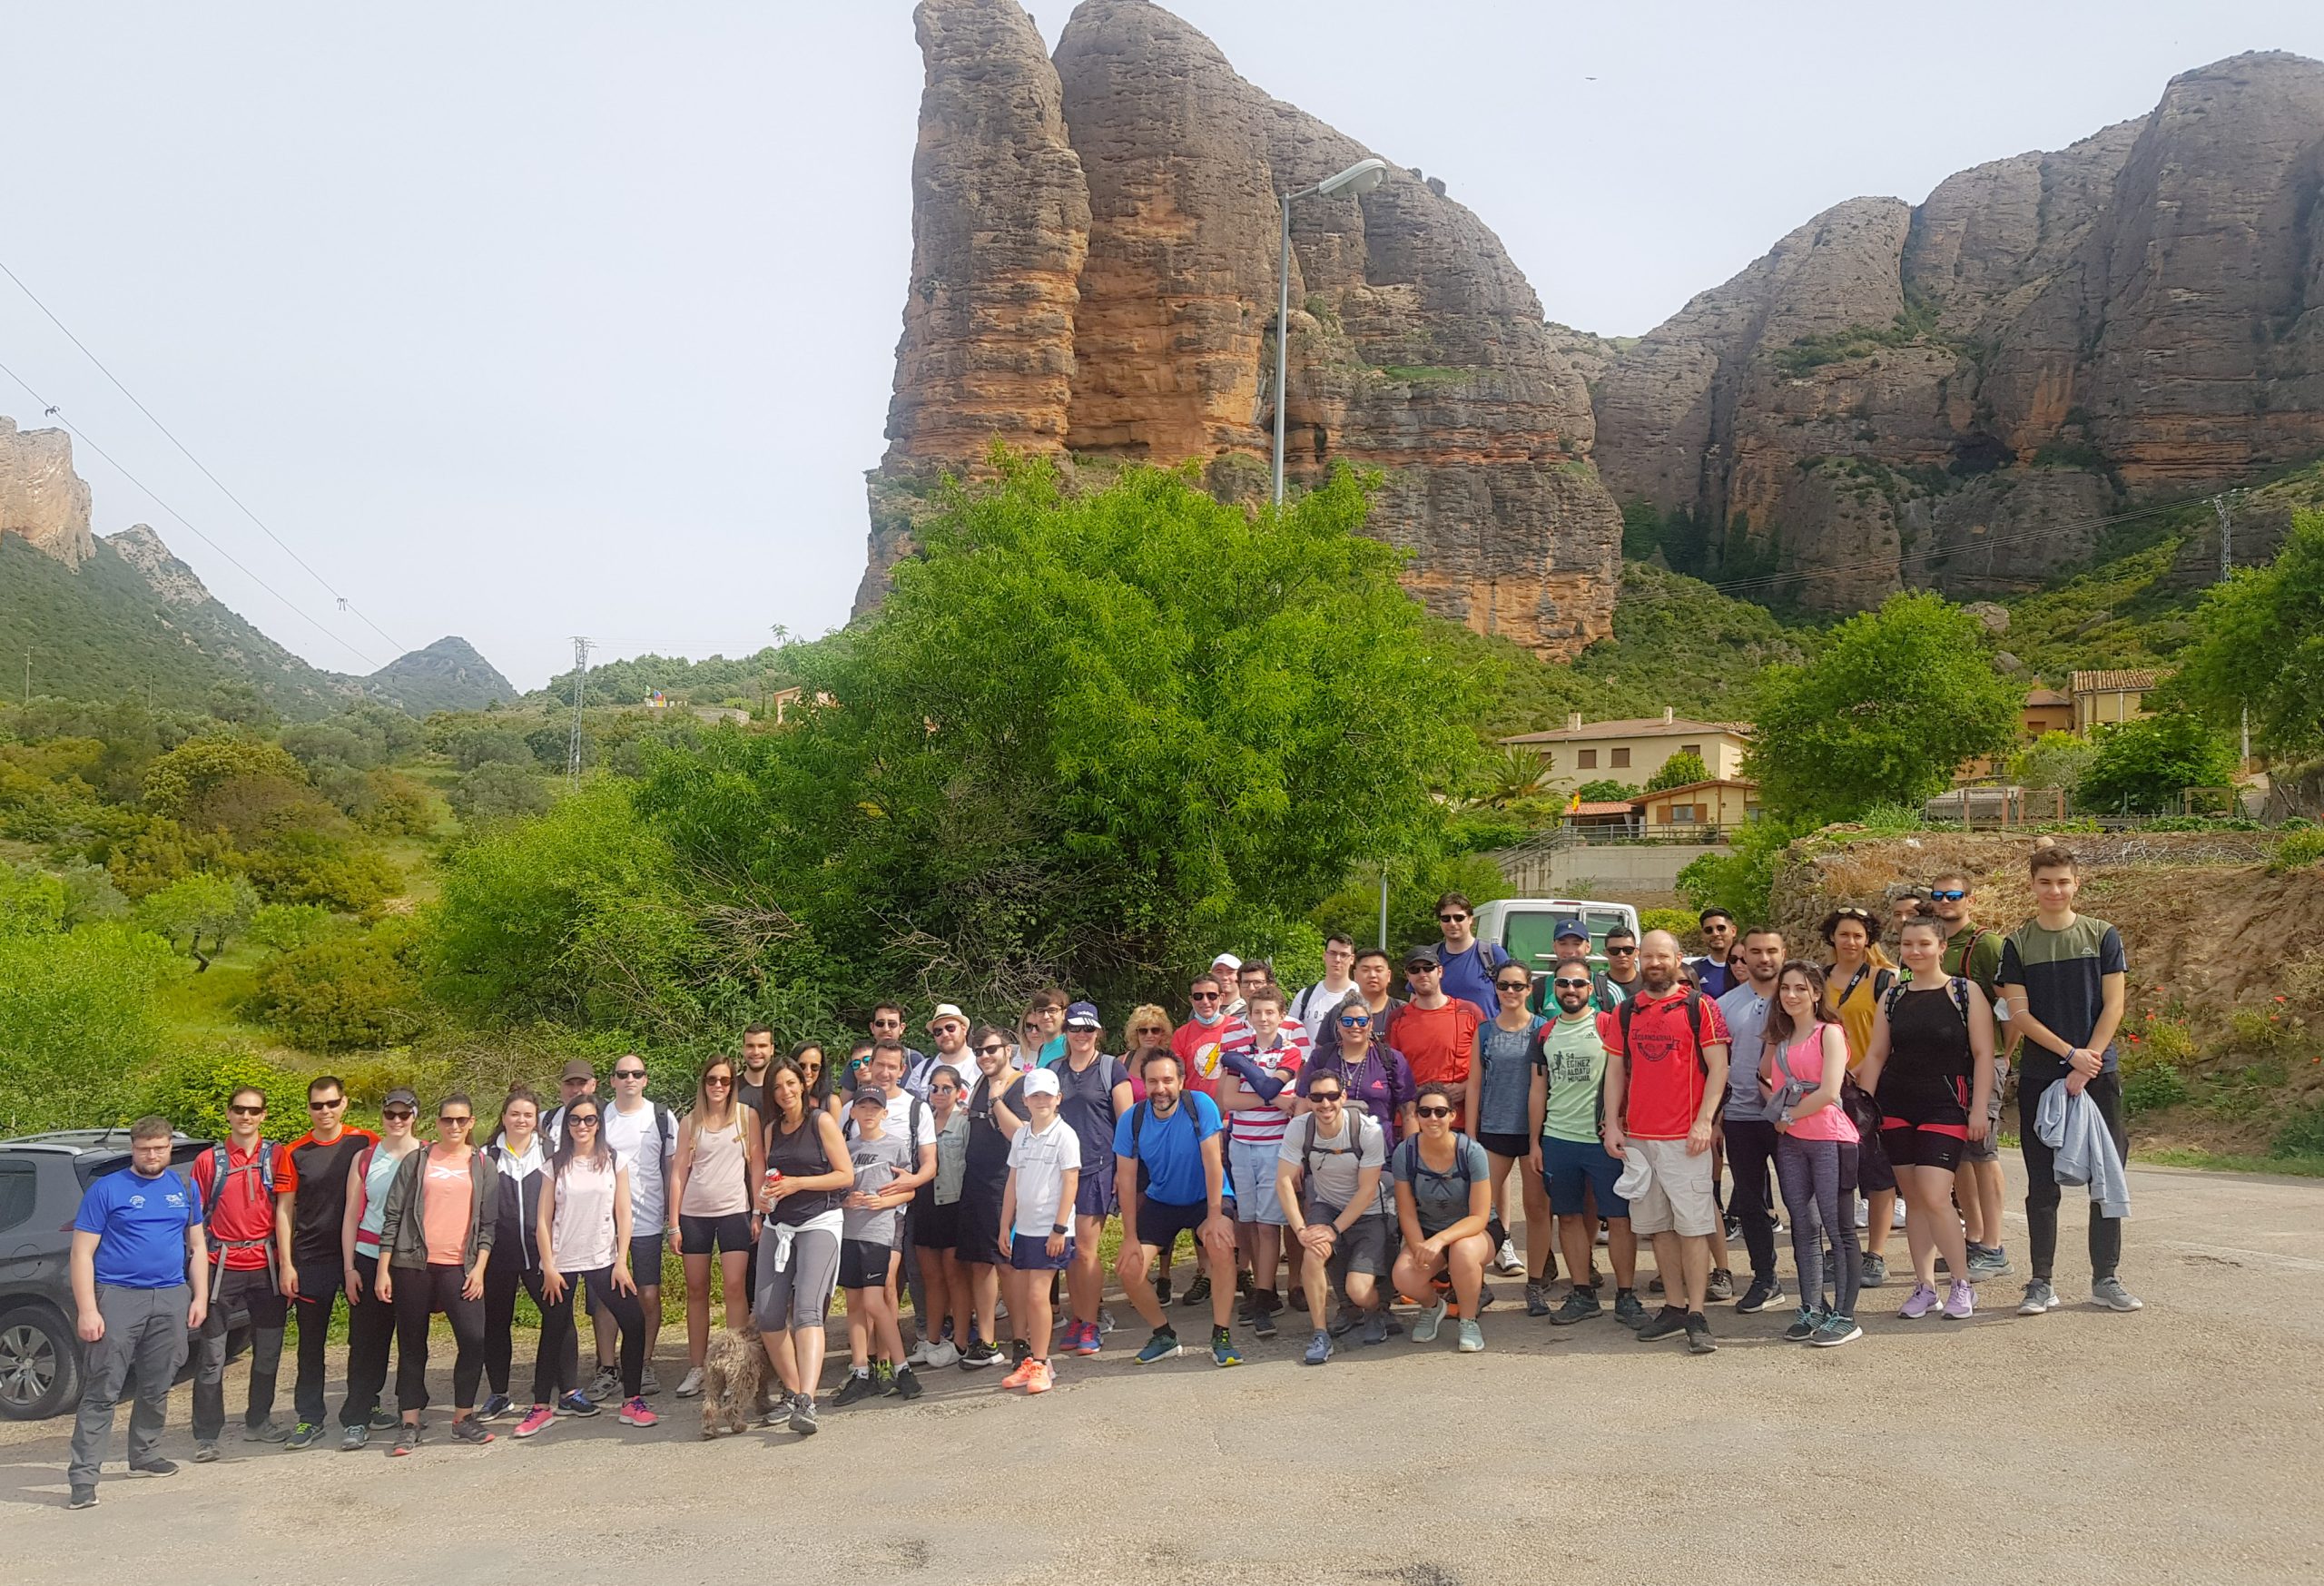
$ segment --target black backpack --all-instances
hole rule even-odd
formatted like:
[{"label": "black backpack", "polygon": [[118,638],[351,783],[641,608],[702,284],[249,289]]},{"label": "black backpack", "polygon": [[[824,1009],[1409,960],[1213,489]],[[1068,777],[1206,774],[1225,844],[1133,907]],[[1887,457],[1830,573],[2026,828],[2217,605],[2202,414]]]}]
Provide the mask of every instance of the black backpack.
[{"label": "black backpack", "polygon": [[[1948,987],[1953,1003],[1965,1026],[1969,1022],[1970,1006],[1967,976],[1948,976]],[[1896,1008],[1902,996],[1909,988],[1908,982],[1899,980],[1886,989],[1883,997],[1883,1011],[1893,1020]]]}]

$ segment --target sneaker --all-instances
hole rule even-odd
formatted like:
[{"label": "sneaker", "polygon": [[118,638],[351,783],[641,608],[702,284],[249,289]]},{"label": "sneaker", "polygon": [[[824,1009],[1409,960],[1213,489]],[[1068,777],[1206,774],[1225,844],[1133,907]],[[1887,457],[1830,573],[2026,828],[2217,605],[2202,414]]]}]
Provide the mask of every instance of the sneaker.
[{"label": "sneaker", "polygon": [[1663,1280],[1659,1275],[1649,1283],[1648,1293],[1656,1295],[1663,1295],[1666,1292]]},{"label": "sneaker", "polygon": [[1166,1271],[1155,1280],[1155,1292],[1157,1303],[1167,1307],[1172,1301],[1172,1283],[1169,1276]]},{"label": "sneaker", "polygon": [[1639,1329],[1637,1335],[1640,1341],[1653,1342],[1680,1335],[1686,1332],[1688,1313],[1677,1306],[1666,1305]]},{"label": "sneaker", "polygon": [[1009,1347],[1013,1365],[1020,1365],[1032,1357],[1029,1342],[1022,1338],[1011,1339]]},{"label": "sneaker", "polygon": [[96,1507],[99,1501],[95,1484],[73,1484],[66,1506],[69,1510],[83,1510]]},{"label": "sneaker", "polygon": [[787,1418],[792,1407],[793,1396],[786,1391],[778,1391],[766,1411],[760,1416],[758,1423],[763,1427],[771,1428],[783,1424]]},{"label": "sneaker", "polygon": [[419,1428],[414,1424],[399,1424],[396,1440],[389,1451],[389,1457],[403,1457],[415,1453],[421,1440]]},{"label": "sneaker", "polygon": [[2009,1259],[2002,1246],[1974,1246],[1969,1248],[1967,1264],[1969,1279],[1974,1282],[2005,1275],[2009,1268]]},{"label": "sneaker", "polygon": [[1730,1245],[1743,1242],[1743,1231],[1741,1222],[1738,1216],[1730,1213],[1724,1217],[1724,1227],[1725,1236]]},{"label": "sneaker", "polygon": [[456,1417],[451,1423],[451,1434],[456,1440],[474,1445],[483,1445],[494,1440],[494,1434],[473,1416]]},{"label": "sneaker", "polygon": [[1364,1318],[1360,1341],[1366,1345],[1378,1345],[1385,1343],[1389,1335],[1389,1319],[1384,1307],[1368,1312]]},{"label": "sneaker", "polygon": [[1943,1305],[1943,1315],[1951,1319],[1967,1319],[1974,1314],[1974,1293],[1970,1284],[1963,1279],[1955,1279],[1949,1284]]},{"label": "sneaker", "polygon": [[1226,1368],[1243,1364],[1244,1357],[1233,1344],[1231,1336],[1226,1330],[1215,1328],[1210,1353],[1216,1365]]},{"label": "sneaker", "polygon": [[990,1344],[980,1338],[972,1340],[968,1349],[961,1354],[959,1364],[962,1370],[977,1370],[991,1365],[998,1357],[998,1351]]},{"label": "sneaker", "polygon": [[1274,1307],[1265,1302],[1273,1298],[1272,1295],[1261,1295],[1255,1297],[1254,1314],[1251,1325],[1254,1335],[1260,1340],[1271,1340],[1277,1336],[1278,1331]]},{"label": "sneaker", "polygon": [[1583,1321],[1596,1318],[1603,1313],[1604,1307],[1593,1291],[1576,1286],[1550,1317],[1551,1325],[1557,1326],[1572,1325]]},{"label": "sneaker", "polygon": [[1494,1271],[1503,1276],[1519,1276],[1525,1272],[1525,1267],[1521,1259],[1515,1252],[1512,1239],[1504,1238],[1501,1243],[1493,1265]]},{"label": "sneaker", "polygon": [[801,1394],[793,1396],[789,1415],[789,1426],[793,1433],[802,1435],[813,1435],[819,1429],[816,1402],[811,1394]]},{"label": "sneaker", "polygon": [[1450,1307],[1447,1299],[1439,1297],[1422,1310],[1413,1327],[1412,1336],[1414,1342],[1424,1344],[1433,1342]]},{"label": "sneaker", "polygon": [[1114,1315],[1109,1308],[1101,1306],[1096,1326],[1099,1335],[1108,1335],[1119,1330],[1119,1325]]},{"label": "sneaker", "polygon": [[552,1405],[545,1404],[535,1404],[517,1424],[513,1433],[515,1438],[521,1440],[534,1436],[552,1423],[556,1413]]},{"label": "sneaker", "polygon": [[1551,1308],[1547,1298],[1546,1285],[1537,1280],[1529,1280],[1525,1286],[1525,1307],[1528,1317],[1539,1317],[1548,1315]]},{"label": "sneaker", "polygon": [[194,1463],[208,1463],[217,1462],[221,1456],[219,1446],[215,1441],[198,1441],[192,1459]]},{"label": "sneaker", "polygon": [[1787,1342],[1804,1343],[1810,1341],[1824,1320],[1826,1313],[1816,1307],[1803,1305],[1798,1308],[1794,1320],[1786,1329],[1781,1337]]},{"label": "sneaker", "polygon": [[681,1380],[675,1391],[676,1396],[683,1399],[697,1396],[703,1390],[704,1373],[704,1367],[696,1365],[689,1368]]},{"label": "sneaker", "polygon": [[1201,1274],[1195,1278],[1179,1302],[1182,1306],[1190,1308],[1207,1305],[1210,1298],[1210,1283],[1206,1274]]},{"label": "sneaker", "polygon": [[1856,1228],[1860,1231],[1868,1231],[1868,1202],[1862,1195],[1856,1197],[1854,1213]]},{"label": "sneaker", "polygon": [[1885,1286],[1887,1275],[1887,1266],[1885,1257],[1877,1255],[1866,1255],[1863,1258],[1860,1270],[1860,1286],[1864,1288],[1877,1288]]},{"label": "sneaker", "polygon": [[1456,1347],[1458,1353],[1480,1353],[1485,1348],[1481,1325],[1473,1319],[1462,1318],[1458,1324],[1458,1340]]},{"label": "sneaker", "polygon": [[382,1408],[375,1407],[369,1412],[367,1422],[368,1430],[371,1432],[387,1432],[395,1430],[400,1424],[399,1416]]},{"label": "sneaker", "polygon": [[1594,1244],[1599,1246],[1607,1246],[1610,1242],[1610,1229],[1607,1221],[1601,1218],[1598,1223],[1594,1236]]},{"label": "sneaker", "polygon": [[923,1338],[907,1354],[906,1365],[912,1368],[925,1368],[931,1364],[930,1357],[933,1347],[930,1340]]},{"label": "sneaker", "polygon": [[1175,1334],[1166,1329],[1156,1331],[1134,1356],[1136,1363],[1145,1364],[1179,1356],[1185,1352]]},{"label": "sneaker", "polygon": [[833,1398],[834,1407],[846,1407],[873,1395],[875,1388],[869,1372],[852,1372]]},{"label": "sneaker", "polygon": [[888,1389],[891,1394],[909,1402],[921,1396],[925,1390],[911,1368],[907,1366],[895,1371]]},{"label": "sneaker", "polygon": [[2028,1282],[2016,1314],[2022,1316],[2039,1315],[2056,1308],[2062,1304],[2049,1280],[2035,1278]]},{"label": "sneaker", "polygon": [[1031,1363],[1032,1369],[1024,1385],[1027,1394],[1036,1394],[1048,1392],[1054,1386],[1055,1379],[1053,1367],[1049,1361],[1036,1360]]},{"label": "sneaker", "polygon": [[1318,1329],[1313,1333],[1310,1343],[1303,1355],[1302,1363],[1306,1365],[1315,1366],[1324,1364],[1331,1358],[1333,1351],[1330,1335],[1326,1330]]},{"label": "sneaker", "polygon": [[1890,1226],[1891,1231],[1904,1231],[1906,1226],[1906,1209],[1903,1199],[1900,1195],[1893,1204]]},{"label": "sneaker", "polygon": [[1634,1331],[1646,1325],[1648,1315],[1642,1302],[1639,1298],[1634,1290],[1621,1290],[1617,1293],[1613,1305],[1614,1317],[1619,1324]]},{"label": "sneaker", "polygon": [[165,1478],[176,1474],[180,1468],[176,1462],[162,1456],[156,1455],[145,1459],[130,1461],[127,1468],[133,1473]]},{"label": "sneaker", "polygon": [[1709,1329],[1707,1316],[1700,1311],[1690,1311],[1684,1315],[1683,1325],[1689,1354],[1705,1355],[1717,1352],[1718,1346]]},{"label": "sneaker", "polygon": [[960,1364],[961,1353],[949,1339],[939,1343],[930,1350],[924,1364],[929,1369],[940,1369],[955,1366]]},{"label": "sneaker", "polygon": [[1734,1308],[1740,1314],[1756,1314],[1787,1297],[1778,1278],[1756,1276]]},{"label": "sneaker", "polygon": [[1707,1299],[1714,1301],[1727,1301],[1734,1299],[1735,1290],[1732,1274],[1729,1269],[1714,1269],[1709,1276],[1706,1294]]},{"label": "sneaker", "polygon": [[255,1426],[246,1425],[242,1433],[242,1441],[264,1443],[281,1443],[288,1439],[290,1429],[271,1419]]},{"label": "sneaker", "polygon": [[644,1365],[641,1375],[640,1394],[646,1396],[656,1395],[660,1393],[661,1387],[653,1364],[649,1362]]},{"label": "sneaker", "polygon": [[1038,1363],[1029,1355],[1017,1362],[1009,1373],[1002,1378],[1000,1385],[1004,1389],[1022,1388],[1029,1380]]},{"label": "sneaker", "polygon": [[615,1399],[619,1396],[622,1384],[618,1373],[611,1366],[599,1366],[586,1390],[587,1397],[593,1402]]},{"label": "sneaker", "polygon": [[1363,1324],[1365,1315],[1352,1305],[1343,1303],[1334,1315],[1328,1326],[1328,1334],[1334,1337],[1344,1336]]},{"label": "sneaker", "polygon": [[619,1413],[619,1419],[622,1424],[636,1427],[651,1427],[658,1423],[658,1415],[647,1406],[643,1396],[639,1395],[631,1398],[624,1403]]},{"label": "sneaker", "polygon": [[1852,1316],[1836,1314],[1825,1315],[1809,1342],[1810,1346],[1829,1347],[1844,1345],[1862,1336],[1862,1331]]},{"label": "sneaker", "polygon": [[321,1440],[324,1434],[324,1428],[319,1424],[303,1421],[297,1423],[285,1441],[285,1447],[295,1452],[311,1447]]},{"label": "sneaker", "polygon": [[2116,1276],[2093,1281],[2091,1296],[2093,1304],[2115,1312],[2132,1312],[2142,1308],[2142,1301],[2131,1295]]},{"label": "sneaker", "polygon": [[579,1390],[566,1392],[557,1402],[555,1408],[555,1414],[585,1418],[595,1416],[600,1413],[601,1406],[589,1395]]},{"label": "sneaker", "polygon": [[1900,1319],[1918,1320],[1926,1315],[1938,1303],[1938,1296],[1934,1287],[1917,1282],[1897,1314]]},{"label": "sneaker", "polygon": [[368,1425],[359,1423],[345,1427],[342,1431],[340,1445],[340,1452],[356,1452],[364,1448],[369,1440],[370,1431]]},{"label": "sneaker", "polygon": [[894,1366],[885,1359],[875,1360],[872,1368],[873,1384],[882,1396],[893,1393]]}]

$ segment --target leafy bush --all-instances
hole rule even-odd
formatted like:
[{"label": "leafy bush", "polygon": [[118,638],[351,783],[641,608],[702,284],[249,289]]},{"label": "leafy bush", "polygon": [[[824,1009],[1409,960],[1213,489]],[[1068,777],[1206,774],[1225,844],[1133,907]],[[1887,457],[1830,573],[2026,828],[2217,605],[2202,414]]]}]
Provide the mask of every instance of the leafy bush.
[{"label": "leafy bush", "polygon": [[2324,861],[2324,829],[2309,828],[2294,832],[2276,846],[2267,867],[2270,874],[2280,874]]},{"label": "leafy bush", "polygon": [[[1699,923],[1696,914],[1681,909],[1658,908],[1639,911],[1640,933],[1657,930],[1669,931],[1679,940],[1683,951],[1697,951],[1701,946]],[[1746,925],[1751,923],[1748,916],[1745,918]]]},{"label": "leafy bush", "polygon": [[184,818],[207,798],[236,782],[279,780],[296,786],[305,783],[305,773],[299,762],[281,746],[253,738],[214,736],[192,739],[160,757],[146,773],[144,799],[152,812],[169,818]]},{"label": "leafy bush", "polygon": [[1725,857],[1708,853],[1689,862],[1677,875],[1677,890],[1698,910],[1716,905],[1728,909],[1743,922],[1769,918],[1775,869],[1785,847],[1810,825],[1764,820],[1746,824],[1734,832],[1732,852]]},{"label": "leafy bush", "polygon": [[2104,812],[2176,813],[2184,788],[2229,786],[2239,769],[2232,742],[2190,714],[2165,713],[2099,728],[2095,755],[2075,785],[2075,801],[2086,809]]},{"label": "leafy bush", "polygon": [[493,822],[546,813],[554,799],[547,780],[521,764],[494,760],[465,773],[447,795],[452,809],[464,824],[474,827]]},{"label": "leafy bush", "polygon": [[294,1079],[247,1051],[221,1048],[172,1056],[138,1076],[127,1110],[133,1115],[153,1112],[169,1119],[176,1128],[194,1137],[221,1138],[228,1131],[227,1104],[235,1091],[244,1086],[257,1086],[267,1097],[269,1108],[265,1135],[280,1142],[293,1138],[305,1128],[303,1079]]},{"label": "leafy bush", "polygon": [[200,972],[208,970],[212,959],[244,931],[259,905],[255,890],[243,877],[198,872],[182,877],[141,901],[134,909],[138,925],[189,953]]},{"label": "leafy bush", "polygon": [[2135,1117],[2162,1110],[2179,1104],[2187,1098],[2189,1089],[2183,1074],[2175,1067],[2155,1066],[2127,1073],[2123,1081],[2123,1101],[2127,1114]]},{"label": "leafy bush", "polygon": [[1638,799],[1641,791],[1638,786],[1611,779],[1598,779],[1582,783],[1576,791],[1578,797],[1585,803],[1629,801]]},{"label": "leafy bush", "polygon": [[2271,1154],[2280,1157],[2324,1155],[2324,1102],[2311,1104],[2289,1115],[2273,1137],[2270,1147]]},{"label": "leafy bush", "polygon": [[375,850],[358,847],[345,839],[312,831],[290,831],[280,835],[244,860],[250,878],[266,901],[286,903],[314,903],[344,912],[359,912],[373,907],[396,892],[402,882],[393,864]]},{"label": "leafy bush", "polygon": [[66,932],[0,936],[0,1118],[13,1132],[127,1120],[133,1115],[123,1090],[123,1076],[156,1054],[164,1037],[157,994],[166,980],[182,971],[182,962],[156,937],[106,922]]},{"label": "leafy bush", "polygon": [[251,943],[278,952],[290,951],[350,929],[341,918],[316,904],[267,904],[256,909],[245,935]]},{"label": "leafy bush", "polygon": [[1650,793],[1709,780],[1710,772],[1700,755],[1681,752],[1671,755],[1653,774],[1645,784],[1645,791]]},{"label": "leafy bush", "polygon": [[1929,830],[1929,824],[1921,806],[1890,803],[1870,805],[1856,818],[1867,833],[1885,836],[1902,835]]},{"label": "leafy bush", "polygon": [[384,926],[369,933],[321,940],[281,954],[260,970],[251,1007],[254,1014],[300,1045],[320,1050],[390,1046],[409,1040],[421,1029],[419,980],[409,965],[405,930]]},{"label": "leafy bush", "polygon": [[2029,788],[2072,788],[2077,783],[2097,754],[2097,746],[2089,740],[2073,733],[2055,730],[2043,733],[2034,743],[2011,755],[2005,765],[2010,781]]}]

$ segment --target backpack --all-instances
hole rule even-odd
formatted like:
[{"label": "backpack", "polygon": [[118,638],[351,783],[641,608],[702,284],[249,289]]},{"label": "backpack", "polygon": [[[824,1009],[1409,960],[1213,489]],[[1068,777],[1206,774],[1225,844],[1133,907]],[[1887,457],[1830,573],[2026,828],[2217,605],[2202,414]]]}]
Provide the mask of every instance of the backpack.
[{"label": "backpack", "polygon": [[[1965,1027],[1969,1021],[1970,1005],[1967,977],[1956,975],[1948,978],[1948,987],[1953,1003]],[[1882,992],[1882,1010],[1893,1020],[1895,1010],[1903,994],[1908,990],[1908,981],[1897,980]]]},{"label": "backpack", "polygon": [[[1142,1197],[1147,1189],[1150,1182],[1150,1171],[1138,1146],[1144,1122],[1153,1116],[1150,1100],[1140,1100],[1130,1112],[1130,1153],[1137,1164],[1137,1188]],[[1198,1148],[1203,1136],[1196,1098],[1200,1092],[1182,1091],[1178,1111],[1187,1115]]]},{"label": "backpack", "polygon": [[1452,1174],[1440,1176],[1422,1163],[1418,1154],[1419,1137],[1409,1137],[1396,1147],[1402,1162],[1392,1162],[1392,1167],[1402,1167],[1402,1177],[1409,1182],[1424,1174],[1430,1177],[1448,1178],[1458,1176],[1464,1197],[1475,1180],[1468,1157],[1469,1137],[1456,1129],[1452,1134],[1455,1146],[1455,1164]]},{"label": "backpack", "polygon": [[209,1158],[212,1166],[212,1187],[204,1215],[205,1234],[209,1236],[212,1264],[221,1264],[229,1249],[269,1246],[274,1239],[271,1226],[265,1238],[230,1240],[218,1236],[214,1220],[232,1175],[258,1172],[262,1192],[271,1203],[275,1196],[275,1148],[262,1139],[252,1161],[238,1170],[228,1167],[229,1144],[222,1139],[212,1145]]}]

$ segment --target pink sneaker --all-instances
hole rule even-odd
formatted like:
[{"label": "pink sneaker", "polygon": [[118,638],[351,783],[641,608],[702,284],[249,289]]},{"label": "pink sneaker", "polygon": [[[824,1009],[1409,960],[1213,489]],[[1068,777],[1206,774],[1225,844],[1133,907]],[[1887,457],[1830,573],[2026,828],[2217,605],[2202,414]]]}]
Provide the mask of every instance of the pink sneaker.
[{"label": "pink sneaker", "polygon": [[1964,1279],[1955,1279],[1949,1286],[1943,1307],[1944,1315],[1951,1319],[1967,1319],[1974,1314],[1974,1294],[1971,1285]]},{"label": "pink sneaker", "polygon": [[623,1424],[638,1427],[649,1427],[658,1423],[658,1416],[646,1404],[643,1397],[633,1397],[624,1404],[619,1414],[619,1419]]},{"label": "pink sneaker", "polygon": [[1938,1296],[1934,1287],[1917,1283],[1898,1312],[1899,1317],[1905,1319],[1919,1319],[1926,1315],[1938,1304]]},{"label": "pink sneaker", "polygon": [[1072,1354],[1083,1356],[1095,1356],[1102,1351],[1100,1330],[1095,1323],[1077,1324],[1077,1336],[1068,1344]]},{"label": "pink sneaker", "polygon": [[518,1439],[529,1438],[551,1424],[554,1419],[553,1406],[547,1404],[536,1404],[519,1423],[512,1434]]}]

